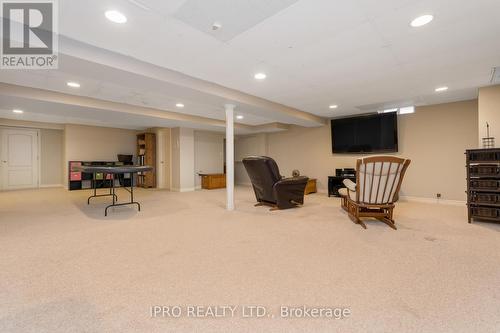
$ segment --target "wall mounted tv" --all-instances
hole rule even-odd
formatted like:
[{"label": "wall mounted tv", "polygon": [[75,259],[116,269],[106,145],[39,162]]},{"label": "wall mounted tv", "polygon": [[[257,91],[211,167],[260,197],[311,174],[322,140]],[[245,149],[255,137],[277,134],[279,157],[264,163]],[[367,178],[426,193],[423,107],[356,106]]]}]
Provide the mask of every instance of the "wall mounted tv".
[{"label": "wall mounted tv", "polygon": [[368,115],[347,118],[335,119],[331,120],[332,142],[332,153],[377,153],[398,152],[397,112],[392,113],[388,113]]}]

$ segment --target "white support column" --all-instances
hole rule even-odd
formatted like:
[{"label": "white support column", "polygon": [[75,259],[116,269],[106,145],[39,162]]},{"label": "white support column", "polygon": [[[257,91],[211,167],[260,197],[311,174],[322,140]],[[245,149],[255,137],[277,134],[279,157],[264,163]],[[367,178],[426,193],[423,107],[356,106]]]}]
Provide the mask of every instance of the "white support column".
[{"label": "white support column", "polygon": [[226,181],[227,203],[227,210],[230,211],[234,210],[234,110],[235,106],[231,104],[225,104],[226,122]]}]

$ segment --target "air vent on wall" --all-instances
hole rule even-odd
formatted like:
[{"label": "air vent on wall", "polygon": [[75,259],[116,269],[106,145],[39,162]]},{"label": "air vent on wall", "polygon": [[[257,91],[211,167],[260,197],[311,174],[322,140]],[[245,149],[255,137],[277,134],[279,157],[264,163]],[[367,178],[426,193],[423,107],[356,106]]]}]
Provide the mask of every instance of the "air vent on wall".
[{"label": "air vent on wall", "polygon": [[494,69],[493,67],[491,82],[493,84],[500,84],[500,67],[495,67]]}]

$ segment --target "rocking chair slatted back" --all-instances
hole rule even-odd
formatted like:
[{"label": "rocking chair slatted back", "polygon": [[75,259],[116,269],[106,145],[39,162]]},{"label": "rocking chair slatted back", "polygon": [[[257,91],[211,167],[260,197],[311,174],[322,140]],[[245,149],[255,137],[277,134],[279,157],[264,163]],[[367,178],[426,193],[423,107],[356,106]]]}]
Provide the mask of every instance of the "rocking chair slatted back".
[{"label": "rocking chair slatted back", "polygon": [[374,156],[357,160],[357,183],[358,189],[356,192],[356,201],[361,204],[374,205],[385,205],[394,203],[398,199],[398,195],[405,172],[410,163],[410,160],[400,158],[392,156]]}]

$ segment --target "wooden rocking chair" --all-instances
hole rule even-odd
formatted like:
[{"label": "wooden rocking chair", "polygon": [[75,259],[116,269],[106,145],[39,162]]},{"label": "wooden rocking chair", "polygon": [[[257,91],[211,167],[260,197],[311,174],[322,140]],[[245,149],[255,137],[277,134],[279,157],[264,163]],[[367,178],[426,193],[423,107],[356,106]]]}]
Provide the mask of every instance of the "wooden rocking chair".
[{"label": "wooden rocking chair", "polygon": [[356,169],[356,183],[346,179],[343,183],[347,187],[339,190],[342,199],[341,204],[342,208],[346,211],[355,224],[360,224],[364,229],[368,228],[360,218],[369,217],[377,219],[385,223],[395,230],[397,230],[393,217],[393,212],[395,204],[399,197],[399,193],[404,175],[411,161],[409,160],[391,156],[374,156],[357,160]]}]

